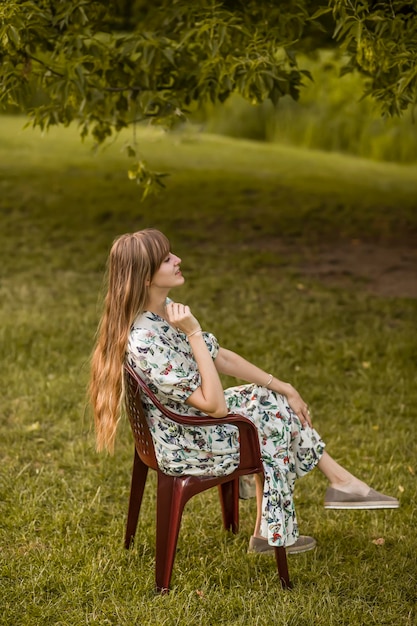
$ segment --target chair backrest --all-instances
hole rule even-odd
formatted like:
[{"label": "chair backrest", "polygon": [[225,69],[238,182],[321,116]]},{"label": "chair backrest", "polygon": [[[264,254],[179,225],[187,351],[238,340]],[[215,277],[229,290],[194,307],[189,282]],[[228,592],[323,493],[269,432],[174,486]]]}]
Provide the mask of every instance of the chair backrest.
[{"label": "chair backrest", "polygon": [[139,378],[130,367],[126,365],[124,370],[125,380],[125,405],[133,433],[136,449],[139,456],[145,465],[156,470],[158,467],[152,437],[147,422],[141,399],[141,387]]}]

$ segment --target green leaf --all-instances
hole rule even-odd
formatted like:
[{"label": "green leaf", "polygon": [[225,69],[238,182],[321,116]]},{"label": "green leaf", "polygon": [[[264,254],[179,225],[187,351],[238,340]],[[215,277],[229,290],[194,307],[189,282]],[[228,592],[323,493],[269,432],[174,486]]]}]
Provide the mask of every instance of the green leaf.
[{"label": "green leaf", "polygon": [[316,10],[314,14],[307,19],[310,20],[314,20],[321,16],[329,13],[333,11],[333,8],[331,7],[320,7],[320,8]]}]

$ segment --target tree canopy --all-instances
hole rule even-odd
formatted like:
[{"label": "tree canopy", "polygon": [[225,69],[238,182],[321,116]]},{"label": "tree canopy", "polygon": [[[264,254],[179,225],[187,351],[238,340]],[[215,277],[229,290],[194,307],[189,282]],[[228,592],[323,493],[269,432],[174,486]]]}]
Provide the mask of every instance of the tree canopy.
[{"label": "tree canopy", "polygon": [[[276,105],[285,94],[297,100],[303,83],[310,76],[298,63],[300,53],[311,53],[319,48],[333,46],[344,54],[344,71],[358,70],[367,77],[365,94],[380,102],[382,114],[398,115],[417,102],[417,2],[364,0],[224,0],[88,0],[0,0],[0,104],[27,112],[35,125],[45,128],[55,124],[79,123],[82,138],[91,134],[98,144],[126,126],[146,120],[170,126],[185,118],[190,110],[207,101],[223,102],[233,93],[238,93],[255,105],[269,99]],[[162,180],[139,160],[131,172],[131,177],[149,186]],[[127,146],[129,157],[135,158],[135,144]]]}]

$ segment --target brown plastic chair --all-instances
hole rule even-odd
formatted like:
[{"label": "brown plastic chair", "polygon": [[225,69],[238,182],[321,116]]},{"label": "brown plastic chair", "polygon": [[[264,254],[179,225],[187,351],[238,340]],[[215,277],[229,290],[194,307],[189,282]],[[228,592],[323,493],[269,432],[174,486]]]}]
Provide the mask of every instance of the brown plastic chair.
[{"label": "brown plastic chair", "polygon": [[[239,476],[263,472],[257,430],[249,419],[240,415],[230,414],[221,422],[235,425],[239,428],[240,460],[238,468],[230,475],[213,477],[188,475],[172,476],[164,473],[158,468],[152,437],[148,427],[141,400],[141,392],[145,393],[162,414],[179,424],[188,425],[213,425],[214,418],[182,416],[172,412],[163,406],[145,383],[129,365],[125,365],[126,408],[131,425],[135,443],[135,449],[125,541],[125,547],[129,548],[134,540],[148,469],[152,467],[157,473],[157,516],[156,539],[156,590],[161,593],[168,593],[183,510],[186,503],[191,497],[207,489],[217,485],[219,489],[224,528],[237,534],[239,523]],[[283,588],[291,588],[286,557],[285,547],[275,547],[275,554],[279,576]]]}]

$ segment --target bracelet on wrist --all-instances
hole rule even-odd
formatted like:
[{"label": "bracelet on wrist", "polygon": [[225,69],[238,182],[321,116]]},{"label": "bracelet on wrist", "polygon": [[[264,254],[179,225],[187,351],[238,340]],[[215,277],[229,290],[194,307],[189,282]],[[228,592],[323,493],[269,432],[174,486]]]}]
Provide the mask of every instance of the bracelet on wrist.
[{"label": "bracelet on wrist", "polygon": [[267,388],[269,388],[269,386],[271,383],[273,379],[273,375],[271,374],[269,374],[269,377],[267,382],[265,386]]},{"label": "bracelet on wrist", "polygon": [[198,333],[202,333],[202,329],[200,328],[199,328],[186,336],[188,337],[186,338],[189,338],[194,335]]}]

